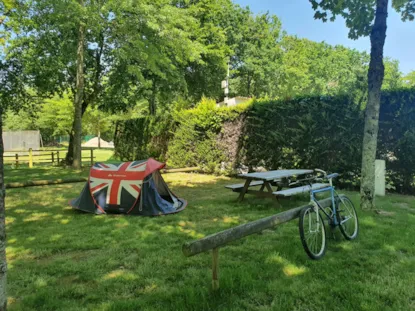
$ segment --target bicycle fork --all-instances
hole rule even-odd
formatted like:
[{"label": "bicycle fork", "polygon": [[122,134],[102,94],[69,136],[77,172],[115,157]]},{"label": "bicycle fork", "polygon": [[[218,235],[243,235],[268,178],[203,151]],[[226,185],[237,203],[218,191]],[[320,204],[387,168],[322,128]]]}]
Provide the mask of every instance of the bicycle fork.
[{"label": "bicycle fork", "polygon": [[319,213],[319,208],[316,202],[311,198],[310,203],[312,205],[315,212],[316,218],[316,230],[312,230],[312,222],[311,224],[312,219],[311,218],[313,217],[309,217],[309,229],[311,233],[318,233],[320,230],[320,225],[321,227]]}]

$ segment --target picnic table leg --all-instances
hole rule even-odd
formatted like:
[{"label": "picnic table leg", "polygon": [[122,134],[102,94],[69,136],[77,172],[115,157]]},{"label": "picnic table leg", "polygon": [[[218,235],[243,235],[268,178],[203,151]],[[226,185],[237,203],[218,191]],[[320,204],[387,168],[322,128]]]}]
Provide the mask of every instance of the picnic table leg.
[{"label": "picnic table leg", "polygon": [[241,202],[243,200],[244,196],[248,189],[251,181],[251,179],[247,179],[243,188],[237,200],[239,202]]},{"label": "picnic table leg", "polygon": [[269,193],[272,193],[273,191],[271,186],[269,182],[268,181],[264,181],[264,184],[267,189]]},{"label": "picnic table leg", "polygon": [[264,188],[265,188],[265,184],[262,184],[262,185],[259,191],[262,192],[263,192]]},{"label": "picnic table leg", "polygon": [[[269,193],[272,194],[273,192],[272,188],[269,182],[265,181],[264,180],[264,185],[266,186]],[[279,206],[281,206],[281,205],[277,196],[275,196],[275,198]],[[281,185],[277,185],[277,191],[281,190],[282,188],[282,186]]]}]

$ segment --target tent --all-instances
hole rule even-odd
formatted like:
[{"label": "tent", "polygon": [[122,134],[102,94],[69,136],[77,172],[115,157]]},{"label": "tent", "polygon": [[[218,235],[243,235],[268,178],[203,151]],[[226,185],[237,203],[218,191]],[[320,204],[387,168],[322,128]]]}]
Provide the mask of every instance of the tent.
[{"label": "tent", "polygon": [[132,215],[153,216],[175,213],[182,211],[187,205],[186,201],[177,197],[169,189],[162,177],[159,170],[166,165],[151,158],[146,160],[118,163],[96,163],[91,167],[88,181],[84,187],[79,197],[70,201],[70,205],[74,208],[83,211],[97,214],[114,213],[119,213]]}]

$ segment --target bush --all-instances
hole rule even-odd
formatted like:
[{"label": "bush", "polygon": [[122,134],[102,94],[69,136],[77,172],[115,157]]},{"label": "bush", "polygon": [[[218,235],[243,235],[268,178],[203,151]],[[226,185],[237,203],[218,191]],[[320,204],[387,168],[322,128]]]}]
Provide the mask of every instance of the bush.
[{"label": "bush", "polygon": [[262,100],[255,102],[247,113],[242,146],[246,155],[244,161],[249,167],[262,166],[268,169],[291,168],[316,168],[343,173],[357,173],[360,167],[363,126],[363,115],[359,107],[352,102],[348,96],[324,97],[314,96],[312,97],[301,97],[289,100]]},{"label": "bush", "polygon": [[[364,120],[364,114],[360,105],[356,104],[351,97],[340,96],[306,96],[285,100],[255,100],[241,106],[217,108],[215,101],[204,98],[194,109],[178,109],[153,119],[145,118],[126,122],[120,126],[119,135],[115,142],[117,154],[123,159],[137,159],[151,156],[163,159],[167,158],[169,166],[176,167],[200,166],[207,172],[218,172],[230,174],[243,167],[251,170],[260,166],[269,169],[292,168],[319,168],[332,172],[342,173],[341,185],[355,188],[359,187]],[[377,158],[386,160],[387,180],[390,188],[402,193],[415,193],[414,175],[415,169],[415,90],[404,89],[382,92],[379,129],[378,151]]]},{"label": "bush", "polygon": [[168,152],[168,165],[174,167],[185,167],[198,166],[207,172],[218,172],[221,162],[227,161],[226,149],[218,140],[218,136],[225,122],[235,120],[249,107],[250,103],[245,104],[232,107],[217,107],[214,100],[203,98],[195,108],[176,112],[173,117],[178,124],[179,124],[169,145]]},{"label": "bush", "polygon": [[144,117],[125,121],[117,123],[114,141],[115,149],[115,155],[120,159],[124,161],[129,161],[143,159],[152,157],[164,162],[167,151],[168,142],[172,135],[172,131],[174,128],[174,122],[168,114],[151,117]]}]

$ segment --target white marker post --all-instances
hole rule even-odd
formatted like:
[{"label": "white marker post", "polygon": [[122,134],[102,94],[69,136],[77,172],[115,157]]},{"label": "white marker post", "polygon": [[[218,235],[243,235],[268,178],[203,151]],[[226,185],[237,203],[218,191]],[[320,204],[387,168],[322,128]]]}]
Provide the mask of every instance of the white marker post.
[{"label": "white marker post", "polygon": [[381,196],[385,196],[385,185],[386,187],[385,178],[385,160],[375,160],[375,195]]}]

